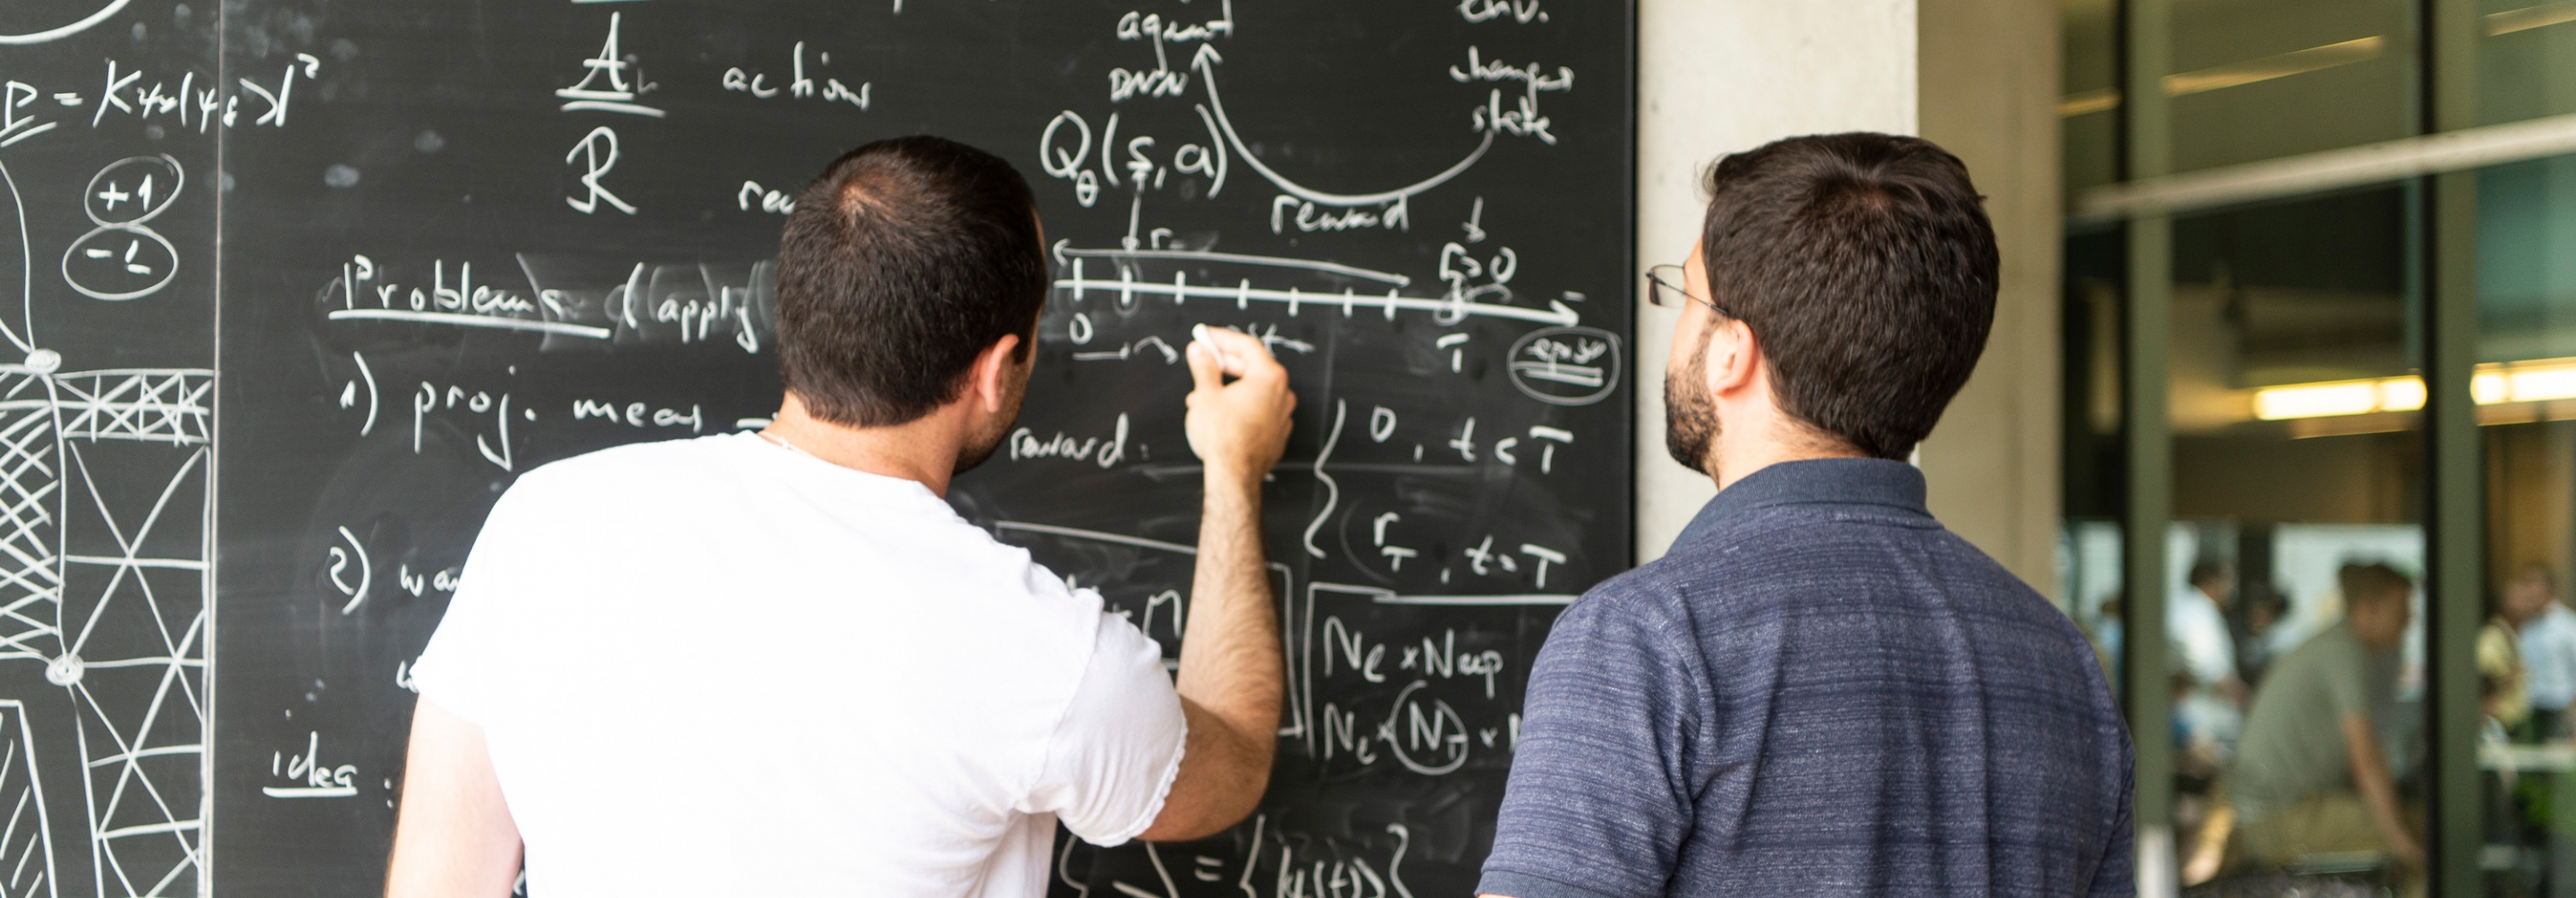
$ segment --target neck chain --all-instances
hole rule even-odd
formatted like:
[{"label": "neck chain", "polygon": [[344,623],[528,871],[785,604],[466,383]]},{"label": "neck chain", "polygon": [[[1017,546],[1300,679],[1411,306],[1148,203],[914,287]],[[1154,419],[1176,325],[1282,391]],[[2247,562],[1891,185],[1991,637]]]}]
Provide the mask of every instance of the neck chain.
[{"label": "neck chain", "polygon": [[813,458],[811,454],[789,442],[785,438],[773,435],[765,430],[754,433],[765,441],[791,452]]}]

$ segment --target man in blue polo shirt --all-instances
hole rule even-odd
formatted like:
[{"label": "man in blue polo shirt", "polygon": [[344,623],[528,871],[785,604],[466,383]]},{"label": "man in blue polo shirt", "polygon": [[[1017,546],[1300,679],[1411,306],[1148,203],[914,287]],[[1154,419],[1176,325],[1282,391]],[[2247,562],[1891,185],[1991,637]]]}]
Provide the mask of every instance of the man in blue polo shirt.
[{"label": "man in blue polo shirt", "polygon": [[1532,670],[1521,738],[1480,892],[1516,898],[1643,898],[1662,895],[2127,895],[2133,892],[2130,740],[2086,637],[2044,599],[1928,515],[1921,473],[1904,462],[1972,371],[1993,321],[1998,259],[1991,229],[1963,164],[1927,141],[1872,133],[1790,139],[1726,158],[1711,170],[1705,231],[1688,264],[1650,271],[1655,302],[1682,308],[1666,388],[1672,456],[1713,478],[1720,490],[1663,558],[1598,586],[1562,614]]}]

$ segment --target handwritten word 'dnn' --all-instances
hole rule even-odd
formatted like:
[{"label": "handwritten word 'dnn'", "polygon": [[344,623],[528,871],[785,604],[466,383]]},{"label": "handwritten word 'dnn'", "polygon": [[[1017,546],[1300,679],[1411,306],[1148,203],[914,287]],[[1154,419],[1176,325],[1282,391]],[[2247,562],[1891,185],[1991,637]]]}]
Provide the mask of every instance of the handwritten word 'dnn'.
[{"label": "handwritten word 'dnn'", "polygon": [[593,418],[603,419],[611,423],[622,423],[635,428],[688,426],[693,433],[703,431],[703,416],[699,406],[693,404],[685,414],[673,408],[653,408],[644,402],[632,402],[622,408],[612,403],[589,400],[576,400],[573,404],[572,418],[577,421]]},{"label": "handwritten word 'dnn'", "polygon": [[1097,437],[1077,440],[1059,432],[1051,438],[1039,439],[1030,428],[1022,427],[1013,432],[1007,441],[1009,458],[1014,461],[1049,458],[1059,458],[1077,461],[1091,461],[1104,469],[1112,467],[1125,459],[1129,430],[1129,417],[1122,412],[1116,420],[1114,436],[1105,441]]}]

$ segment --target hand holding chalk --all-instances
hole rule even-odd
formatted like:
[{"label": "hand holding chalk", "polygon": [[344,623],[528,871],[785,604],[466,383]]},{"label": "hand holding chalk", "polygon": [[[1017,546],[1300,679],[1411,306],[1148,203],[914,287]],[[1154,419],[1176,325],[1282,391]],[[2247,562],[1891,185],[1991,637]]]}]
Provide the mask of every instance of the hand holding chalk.
[{"label": "hand holding chalk", "polygon": [[1286,371],[1273,357],[1261,340],[1234,330],[1195,325],[1186,351],[1195,387],[1186,398],[1185,428],[1191,449],[1201,458],[1210,481],[1235,480],[1256,484],[1281,457],[1297,399],[1289,389]]},{"label": "hand holding chalk", "polygon": [[1213,342],[1207,325],[1201,323],[1193,326],[1192,331],[1193,340],[1190,345],[1190,350],[1211,352],[1223,373],[1230,376],[1241,377],[1245,372],[1244,367],[1230,354]]}]

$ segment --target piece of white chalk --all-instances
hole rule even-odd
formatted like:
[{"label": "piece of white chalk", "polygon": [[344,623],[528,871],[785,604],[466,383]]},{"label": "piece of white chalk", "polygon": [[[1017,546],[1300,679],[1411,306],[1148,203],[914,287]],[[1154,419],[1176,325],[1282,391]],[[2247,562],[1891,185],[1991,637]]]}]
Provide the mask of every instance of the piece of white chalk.
[{"label": "piece of white chalk", "polygon": [[1230,355],[1217,346],[1209,337],[1208,328],[1205,323],[1193,325],[1192,334],[1194,342],[1204,345],[1213,354],[1219,362],[1221,370],[1230,369],[1234,366]]}]

